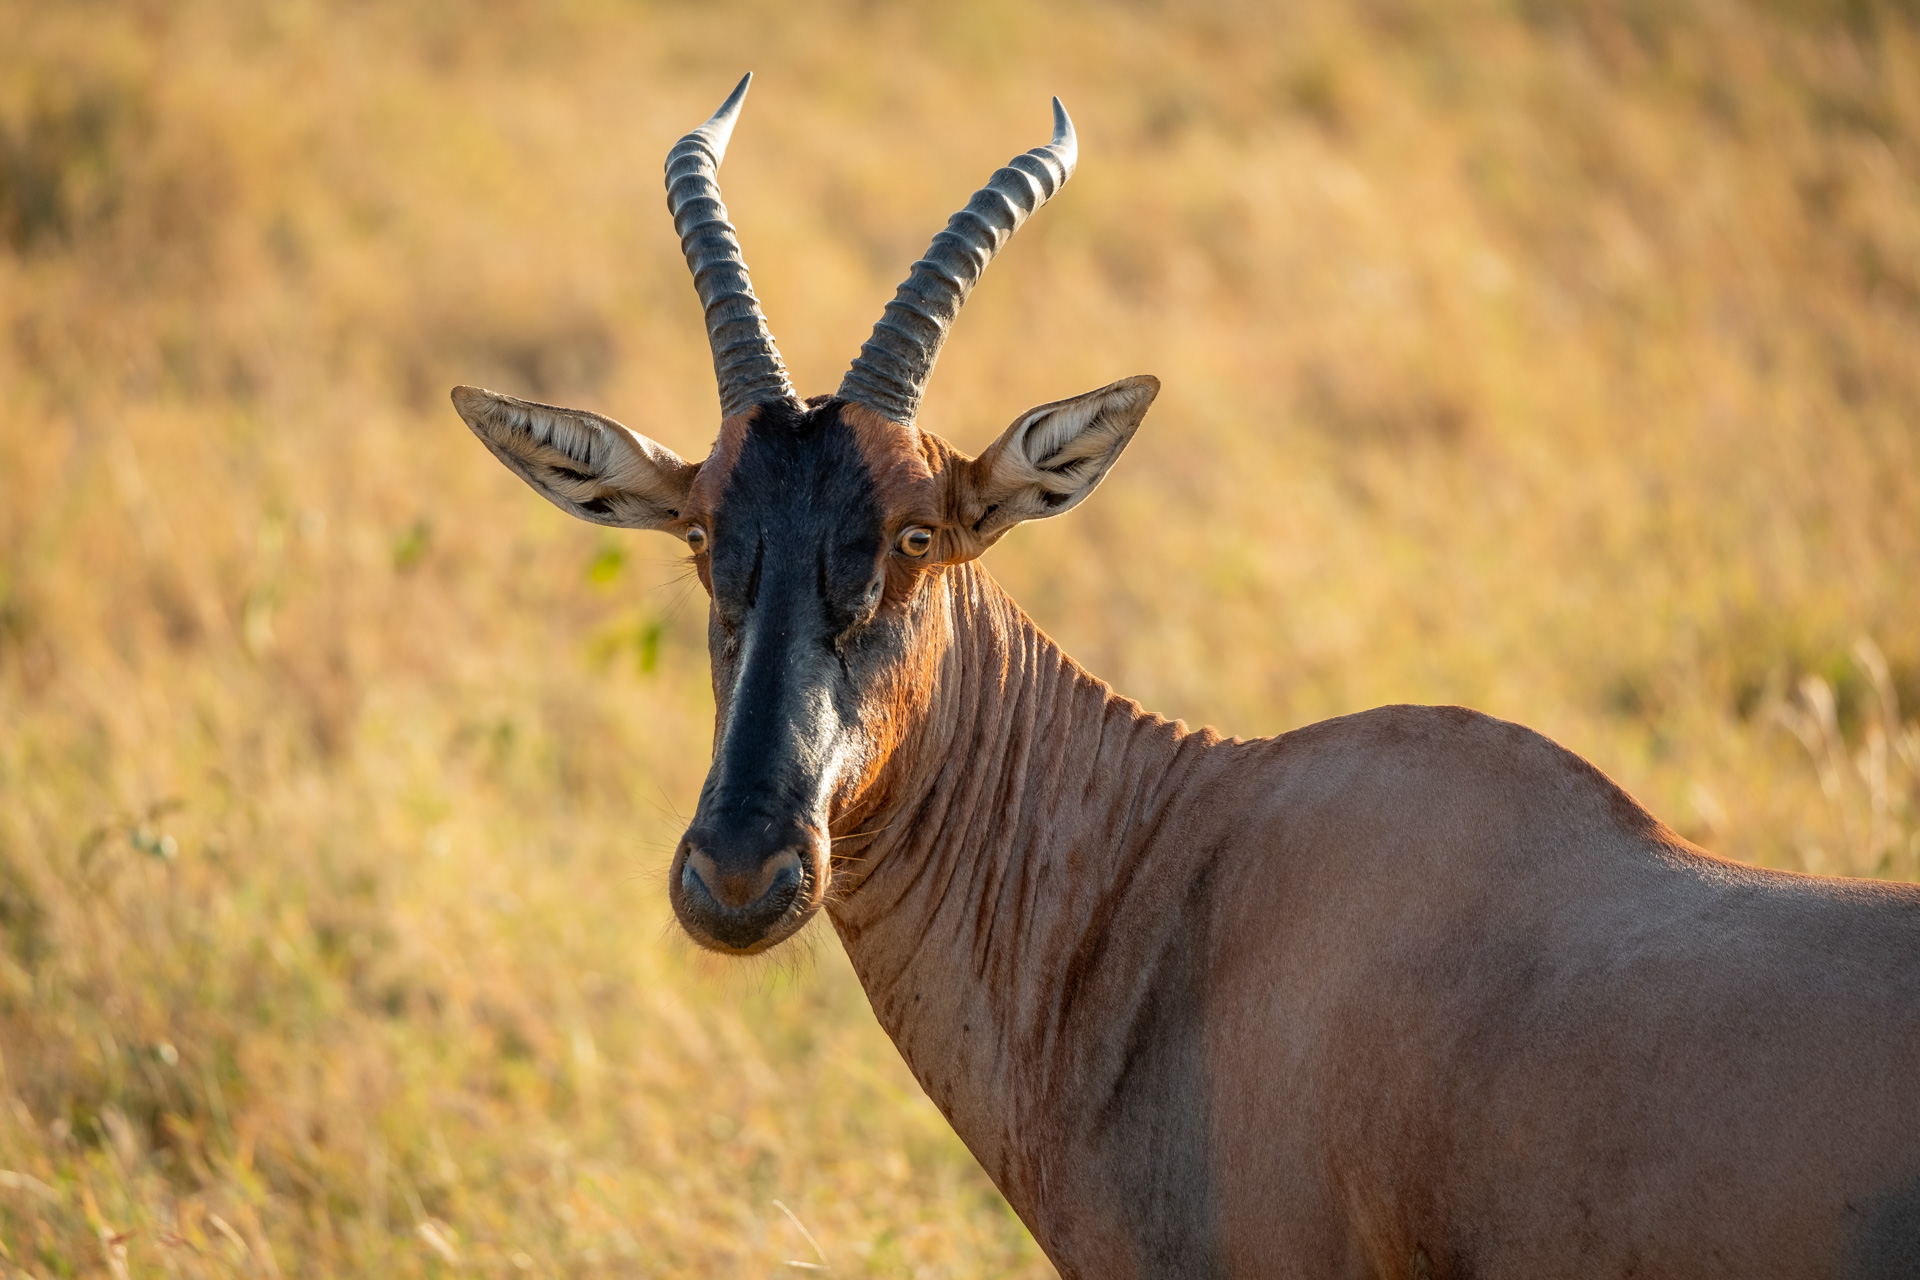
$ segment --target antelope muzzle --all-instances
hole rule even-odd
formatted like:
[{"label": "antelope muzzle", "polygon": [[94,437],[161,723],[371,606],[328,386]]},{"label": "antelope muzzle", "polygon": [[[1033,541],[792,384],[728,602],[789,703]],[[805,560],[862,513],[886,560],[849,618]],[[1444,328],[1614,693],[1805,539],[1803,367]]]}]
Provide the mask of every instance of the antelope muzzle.
[{"label": "antelope muzzle", "polygon": [[687,831],[677,850],[671,872],[670,901],[682,925],[695,940],[708,948],[738,954],[753,953],[775,945],[799,929],[817,908],[827,863],[827,841],[824,834],[800,823],[749,817],[745,820],[698,823]]}]

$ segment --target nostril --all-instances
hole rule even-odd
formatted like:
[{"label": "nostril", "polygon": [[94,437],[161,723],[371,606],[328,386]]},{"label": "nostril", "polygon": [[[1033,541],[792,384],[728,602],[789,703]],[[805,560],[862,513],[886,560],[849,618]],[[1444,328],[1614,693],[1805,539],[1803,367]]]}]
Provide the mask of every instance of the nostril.
[{"label": "nostril", "polygon": [[690,890],[698,888],[706,891],[709,895],[713,894],[718,877],[717,869],[711,857],[697,849],[690,852],[683,867],[682,878],[684,887]]},{"label": "nostril", "polygon": [[801,862],[796,852],[788,849],[767,860],[762,866],[753,900],[758,901],[764,898],[784,879],[797,883],[801,876]]},{"label": "nostril", "polygon": [[773,906],[771,899],[787,888],[797,888],[803,879],[803,864],[795,850],[784,850],[752,867],[735,870],[724,869],[705,851],[695,849],[688,854],[682,873],[683,888],[698,897],[706,897],[725,912],[740,912],[756,907]]},{"label": "nostril", "polygon": [[690,905],[706,903],[710,906],[714,904],[713,895],[705,880],[701,876],[690,858],[683,866],[680,879],[682,891]]}]

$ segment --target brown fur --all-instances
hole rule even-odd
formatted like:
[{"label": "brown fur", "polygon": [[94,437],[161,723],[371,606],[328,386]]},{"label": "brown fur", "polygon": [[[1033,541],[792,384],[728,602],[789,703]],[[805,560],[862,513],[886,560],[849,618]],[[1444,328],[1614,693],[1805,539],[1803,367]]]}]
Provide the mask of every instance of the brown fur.
[{"label": "brown fur", "polygon": [[880,1019],[921,1082],[1067,1277],[1328,1275],[1516,1276],[1872,1274],[1871,1206],[1909,1195],[1920,1170],[1920,890],[1758,871],[1705,855],[1662,826],[1588,763],[1526,729],[1458,708],[1389,707],[1258,742],[1225,741],[1145,713],[1067,659],[974,564],[930,580],[926,610],[947,636],[938,674],[859,821],[878,830],[827,906]]},{"label": "brown fur", "polygon": [[[689,488],[683,518],[672,532],[683,539],[688,528],[697,524],[713,535],[715,517],[747,432],[757,411],[757,407],[723,419],[708,458],[700,463]],[[708,565],[703,557],[695,557],[695,568],[704,588],[711,594],[712,586]]]},{"label": "brown fur", "polygon": [[[1145,713],[1064,657],[975,564],[929,570],[913,595],[924,648],[873,718],[892,727],[885,753],[834,819],[836,839],[860,838],[857,856],[839,861],[828,909],[882,1022],[923,1084],[1066,1275],[1818,1275],[1873,1274],[1872,1205],[1909,1197],[1920,1167],[1920,890],[1756,871],[1703,854],[1662,826],[1591,765],[1527,730],[1457,708],[1386,708],[1258,742],[1225,741]],[[916,477],[895,489],[922,519],[922,458],[951,485],[973,465],[927,434],[874,433],[874,472]]]}]

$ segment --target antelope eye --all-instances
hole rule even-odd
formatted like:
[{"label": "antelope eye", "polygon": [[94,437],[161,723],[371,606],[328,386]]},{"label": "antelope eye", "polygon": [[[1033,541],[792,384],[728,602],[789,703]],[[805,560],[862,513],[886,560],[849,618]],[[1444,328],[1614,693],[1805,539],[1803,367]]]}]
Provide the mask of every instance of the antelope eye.
[{"label": "antelope eye", "polygon": [[898,541],[898,548],[901,553],[910,557],[918,558],[926,555],[932,545],[933,533],[929,528],[915,526],[904,531]]},{"label": "antelope eye", "polygon": [[707,545],[707,535],[703,528],[697,525],[693,525],[688,528],[685,535],[686,542],[690,550],[697,555],[704,551]]}]

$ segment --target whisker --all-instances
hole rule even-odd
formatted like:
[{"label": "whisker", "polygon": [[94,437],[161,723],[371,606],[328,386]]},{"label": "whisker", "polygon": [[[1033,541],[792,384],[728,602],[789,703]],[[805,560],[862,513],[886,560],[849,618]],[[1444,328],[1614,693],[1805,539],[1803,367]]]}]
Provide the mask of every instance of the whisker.
[{"label": "whisker", "polygon": [[846,840],[869,838],[882,834],[891,829],[897,824],[897,820],[870,830],[850,832],[844,835],[832,837],[830,843],[837,845]]},{"label": "whisker", "polygon": [[653,779],[653,787],[659,798],[659,804],[649,799],[648,803],[657,813],[670,818],[682,827],[690,825],[690,819],[678,810],[671,797],[657,779]]}]

